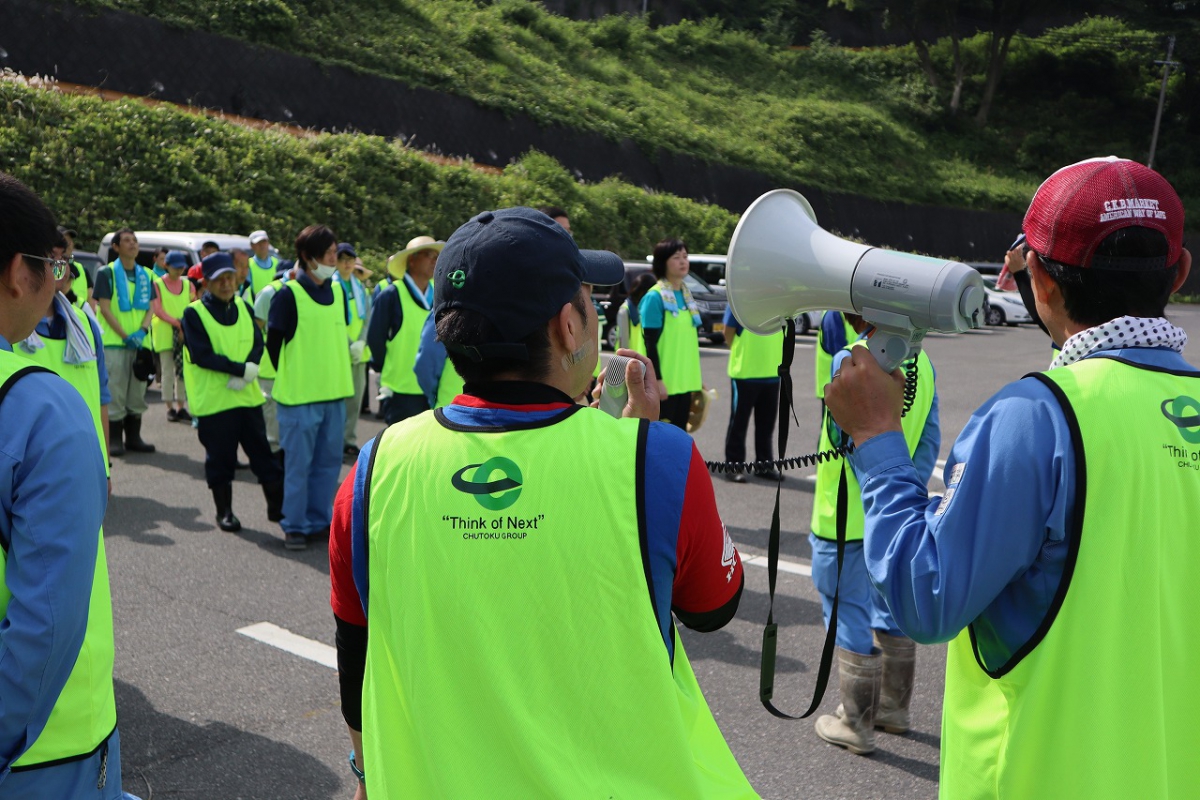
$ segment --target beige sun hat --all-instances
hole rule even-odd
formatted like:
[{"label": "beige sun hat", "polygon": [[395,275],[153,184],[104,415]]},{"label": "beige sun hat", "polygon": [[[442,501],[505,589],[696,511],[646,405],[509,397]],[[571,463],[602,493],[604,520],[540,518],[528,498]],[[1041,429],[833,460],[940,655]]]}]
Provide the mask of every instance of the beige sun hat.
[{"label": "beige sun hat", "polygon": [[426,249],[432,249],[439,252],[445,247],[445,242],[437,240],[430,236],[425,235],[412,238],[407,244],[405,249],[390,256],[387,262],[387,271],[393,278],[400,279],[407,272],[408,259],[411,254]]}]

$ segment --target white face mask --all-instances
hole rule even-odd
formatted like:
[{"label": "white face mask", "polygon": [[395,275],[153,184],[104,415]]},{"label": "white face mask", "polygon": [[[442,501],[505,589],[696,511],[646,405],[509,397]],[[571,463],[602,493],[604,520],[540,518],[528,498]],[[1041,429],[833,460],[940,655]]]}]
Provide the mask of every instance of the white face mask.
[{"label": "white face mask", "polygon": [[325,281],[330,279],[336,272],[336,267],[316,263],[318,264],[314,264],[314,273],[320,280]]}]

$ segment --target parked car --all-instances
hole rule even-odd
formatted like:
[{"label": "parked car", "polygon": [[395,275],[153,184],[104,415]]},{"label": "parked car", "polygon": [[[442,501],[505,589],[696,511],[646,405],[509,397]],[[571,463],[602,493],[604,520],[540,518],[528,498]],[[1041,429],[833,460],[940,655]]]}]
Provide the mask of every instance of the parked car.
[{"label": "parked car", "polygon": [[[725,340],[723,319],[727,303],[724,287],[710,285],[692,272],[685,277],[685,282],[695,301],[701,317],[701,325],[698,334],[701,341],[717,345],[722,344]],[[604,342],[607,347],[614,350],[617,341],[616,316],[621,304],[628,296],[634,282],[640,275],[652,272],[649,263],[626,261],[623,283],[608,290],[606,294],[595,293],[593,297],[604,311],[601,319],[604,326]]]},{"label": "parked car", "polygon": [[[160,246],[184,252],[192,265],[200,262],[199,251],[202,244],[209,241],[215,242],[222,251],[227,251],[232,248],[250,248],[248,236],[213,233],[156,231],[135,231],[139,244],[139,253],[135,260],[144,267],[153,266],[153,254]],[[111,247],[114,234],[109,232],[103,239],[96,253],[103,265],[111,263],[117,254]],[[278,255],[272,246],[271,253]]]},{"label": "parked car", "polygon": [[996,288],[996,278],[992,276],[983,276],[987,301],[985,320],[986,324],[993,326],[1006,325],[1013,327],[1022,322],[1029,323],[1033,321],[1026,308],[1019,292],[1011,291],[1001,291]]},{"label": "parked car", "polygon": [[76,250],[73,254],[73,260],[77,261],[83,268],[94,285],[96,272],[99,267],[105,265],[96,254],[88,251],[84,251]]}]

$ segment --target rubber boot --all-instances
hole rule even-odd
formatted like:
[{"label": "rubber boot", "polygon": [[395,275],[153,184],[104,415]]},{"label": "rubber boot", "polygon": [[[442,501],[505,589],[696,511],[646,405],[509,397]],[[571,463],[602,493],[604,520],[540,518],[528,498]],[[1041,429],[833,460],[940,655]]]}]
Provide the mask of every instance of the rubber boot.
[{"label": "rubber boot", "polygon": [[114,421],[110,420],[108,425],[109,429],[109,438],[108,453],[110,457],[122,456],[127,452],[123,442],[124,430],[124,420]]},{"label": "rubber boot", "polygon": [[127,416],[124,420],[124,424],[126,436],[126,447],[130,452],[152,453],[156,451],[155,446],[142,440],[141,433],[142,420],[141,416]]},{"label": "rubber boot", "polygon": [[915,670],[915,644],[910,638],[893,636],[876,631],[875,640],[882,653],[882,675],[879,708],[875,718],[875,727],[889,733],[902,734],[908,731],[910,723],[909,708],[913,689]]},{"label": "rubber boot", "polygon": [[281,521],[283,516],[282,507],[284,496],[284,485],[282,481],[276,481],[262,484],[263,493],[266,500],[268,521],[277,522]]},{"label": "rubber boot", "polygon": [[238,532],[241,528],[240,520],[232,513],[232,484],[227,484],[220,487],[215,487],[211,490],[216,509],[216,518],[218,526],[223,532]]},{"label": "rubber boot", "polygon": [[835,715],[823,715],[815,722],[815,731],[821,739],[860,755],[872,753],[875,749],[874,721],[880,698],[882,659],[881,654],[863,655],[837,648],[842,703]]}]

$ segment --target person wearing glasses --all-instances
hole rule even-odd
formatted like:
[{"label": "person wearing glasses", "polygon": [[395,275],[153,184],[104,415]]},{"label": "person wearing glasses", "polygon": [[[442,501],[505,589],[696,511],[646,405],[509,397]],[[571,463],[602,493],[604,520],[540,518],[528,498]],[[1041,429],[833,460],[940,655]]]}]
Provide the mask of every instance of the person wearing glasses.
[{"label": "person wearing glasses", "polygon": [[[51,252],[51,266],[57,289],[45,313],[33,332],[14,348],[15,352],[59,375],[76,389],[86,402],[96,429],[97,441],[106,457],[107,451],[108,404],[111,399],[99,325],[91,314],[72,305],[67,294],[71,289],[73,278],[69,260],[65,257],[66,243],[61,237]],[[109,462],[105,456],[106,471]]]},{"label": "person wearing glasses", "polygon": [[112,243],[118,258],[97,271],[94,294],[99,307],[103,343],[110,380],[111,401],[109,414],[110,438],[110,456],[124,455],[126,451],[152,453],[156,448],[141,438],[142,416],[148,407],[145,398],[147,384],[134,375],[134,365],[138,350],[143,348],[151,327],[154,273],[135,261],[139,251],[138,240],[133,230],[123,227],[115,233]]},{"label": "person wearing glasses", "polygon": [[14,352],[13,344],[27,340],[54,300],[57,282],[69,276],[67,261],[50,257],[58,236],[53,215],[35,193],[14,178],[0,172],[0,564],[0,738],[0,796],[7,798],[53,798],[115,800],[131,797],[122,791],[120,750],[112,675],[114,648],[111,602],[101,526],[107,502],[104,456],[98,447],[80,447],[97,436],[91,412],[80,393],[61,377]]}]

